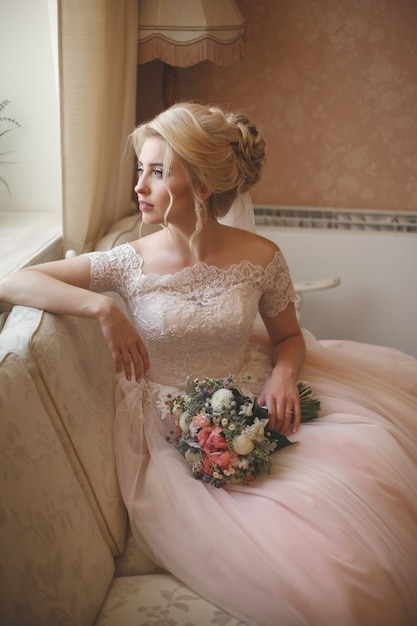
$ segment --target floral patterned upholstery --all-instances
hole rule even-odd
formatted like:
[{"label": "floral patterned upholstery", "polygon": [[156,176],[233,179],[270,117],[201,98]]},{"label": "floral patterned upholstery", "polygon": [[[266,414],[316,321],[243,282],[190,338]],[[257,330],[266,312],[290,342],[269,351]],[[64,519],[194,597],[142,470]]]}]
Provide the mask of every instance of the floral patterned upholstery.
[{"label": "floral patterned upholstery", "polygon": [[24,626],[70,624],[91,624],[113,577],[114,564],[111,553],[101,533],[90,506],[44,408],[29,372],[22,360],[11,352],[0,363],[1,415],[0,444],[0,489],[1,493],[0,520],[1,563],[0,572],[0,623],[9,626]]},{"label": "floral patterned upholstery", "polygon": [[43,403],[90,504],[113,555],[119,554],[124,544],[126,524],[126,513],[119,491],[112,442],[114,412],[112,379],[113,367],[109,352],[100,335],[100,329],[94,321],[89,319],[78,320],[68,316],[55,316],[36,309],[16,305],[9,316],[1,335],[1,350],[15,350],[25,361]]},{"label": "floral patterned upholstery", "polygon": [[152,626],[245,626],[245,622],[241,621],[203,599],[172,576],[156,574],[121,578],[115,580],[106,599],[99,617],[93,626],[126,626],[130,624]]},{"label": "floral patterned upholstery", "polygon": [[140,624],[159,625],[238,626],[241,622],[197,595],[151,561],[134,542],[128,526],[126,511],[119,492],[113,445],[113,367],[109,353],[98,326],[93,320],[54,315],[28,307],[14,306],[0,335],[0,623],[9,626],[131,626]]}]

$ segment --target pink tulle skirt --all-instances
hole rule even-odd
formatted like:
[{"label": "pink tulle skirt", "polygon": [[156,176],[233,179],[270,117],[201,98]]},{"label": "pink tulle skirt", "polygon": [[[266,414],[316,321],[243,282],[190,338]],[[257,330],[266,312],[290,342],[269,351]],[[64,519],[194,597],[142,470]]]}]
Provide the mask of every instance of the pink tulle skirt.
[{"label": "pink tulle skirt", "polygon": [[[318,342],[306,332],[308,356],[300,378],[311,385],[323,404],[320,419],[302,425],[290,439],[300,443],[275,453],[271,475],[259,477],[249,486],[234,486],[218,489],[193,478],[187,463],[167,441],[173,424],[163,404],[168,394],[181,391],[144,380],[139,386],[119,378],[115,440],[121,486],[136,540],[155,561],[206,598],[250,624],[273,626],[416,626],[417,620],[417,360],[393,349],[341,341]],[[256,346],[248,355],[247,370],[253,377],[255,393],[259,393],[270,367],[268,354]]]}]

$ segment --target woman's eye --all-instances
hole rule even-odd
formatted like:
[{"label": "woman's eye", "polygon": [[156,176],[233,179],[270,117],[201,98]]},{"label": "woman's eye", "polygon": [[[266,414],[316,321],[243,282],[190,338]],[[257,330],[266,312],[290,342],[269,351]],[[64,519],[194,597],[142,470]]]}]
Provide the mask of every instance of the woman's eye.
[{"label": "woman's eye", "polygon": [[[161,169],[153,169],[152,171],[156,177],[161,178],[163,177],[163,170]],[[143,166],[137,166],[135,169],[138,174],[139,177],[143,175],[144,171],[144,170]]]}]

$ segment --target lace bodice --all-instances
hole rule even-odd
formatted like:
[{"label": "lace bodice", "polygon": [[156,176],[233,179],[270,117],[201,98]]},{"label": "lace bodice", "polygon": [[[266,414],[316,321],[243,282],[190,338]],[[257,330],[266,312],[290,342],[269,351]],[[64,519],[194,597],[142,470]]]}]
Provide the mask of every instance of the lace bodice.
[{"label": "lace bodice", "polygon": [[289,301],[296,300],[286,261],[279,251],[266,268],[244,261],[225,270],[200,262],[175,274],[162,275],[142,272],[142,259],[129,244],[124,244],[109,251],[89,253],[91,261],[91,289],[97,291],[115,291],[124,299],[128,311],[149,352],[150,362],[149,377],[156,382],[173,385],[182,384],[187,376],[223,376],[229,373],[238,374],[242,368],[249,337],[258,308],[268,316],[274,316],[286,307]]}]

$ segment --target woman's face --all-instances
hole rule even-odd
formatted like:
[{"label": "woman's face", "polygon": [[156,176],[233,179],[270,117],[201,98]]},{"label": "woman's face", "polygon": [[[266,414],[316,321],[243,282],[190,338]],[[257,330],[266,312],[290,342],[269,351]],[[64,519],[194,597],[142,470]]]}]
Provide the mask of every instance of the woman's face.
[{"label": "woman's face", "polygon": [[[138,159],[138,181],[134,189],[137,196],[140,209],[144,223],[151,224],[159,224],[164,223],[164,216],[170,202],[170,197],[163,179],[163,164],[165,148],[163,141],[157,138],[150,138],[145,141]],[[194,228],[194,221],[189,218],[195,216],[193,195],[184,168],[174,153],[168,178],[168,185],[173,197],[173,203],[167,218],[167,223],[179,226],[183,224],[189,228],[191,223]]]}]

